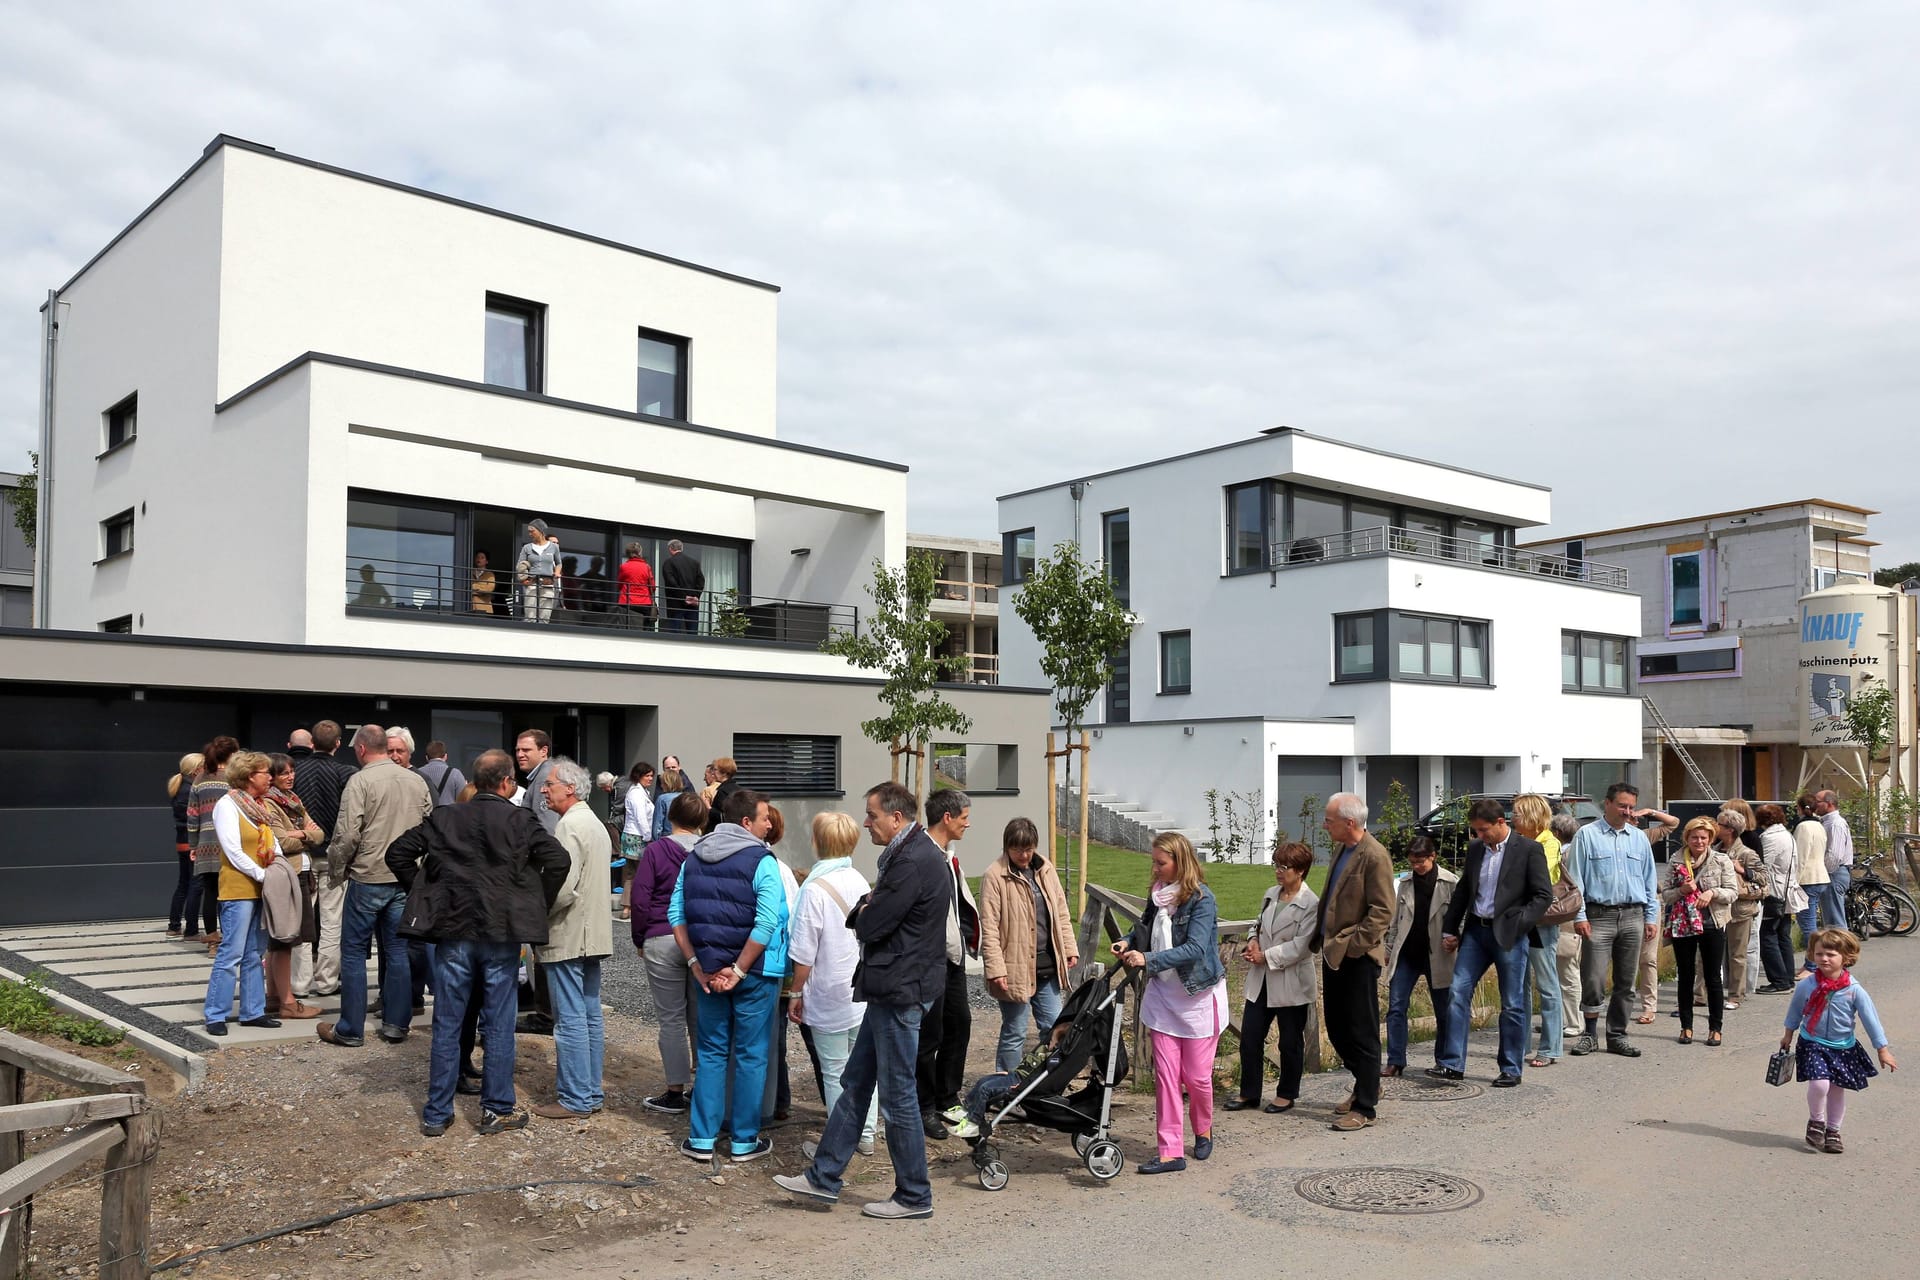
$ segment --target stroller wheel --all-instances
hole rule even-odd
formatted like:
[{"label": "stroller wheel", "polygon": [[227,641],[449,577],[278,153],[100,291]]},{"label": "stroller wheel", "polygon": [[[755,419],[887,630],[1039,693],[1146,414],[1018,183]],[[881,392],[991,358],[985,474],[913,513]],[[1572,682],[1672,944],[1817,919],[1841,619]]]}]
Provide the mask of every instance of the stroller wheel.
[{"label": "stroller wheel", "polygon": [[1083,1154],[1083,1161],[1089,1173],[1100,1180],[1107,1181],[1116,1177],[1125,1169],[1125,1161],[1118,1144],[1106,1139],[1095,1139],[1087,1147]]},{"label": "stroller wheel", "polygon": [[1010,1177],[1009,1169],[1002,1161],[996,1159],[985,1162],[980,1168],[978,1174],[980,1184],[986,1191],[999,1191],[1007,1185]]},{"label": "stroller wheel", "polygon": [[1081,1134],[1075,1134],[1072,1138],[1073,1147],[1076,1153],[1084,1158],[1088,1148],[1094,1139],[1091,1135]]}]

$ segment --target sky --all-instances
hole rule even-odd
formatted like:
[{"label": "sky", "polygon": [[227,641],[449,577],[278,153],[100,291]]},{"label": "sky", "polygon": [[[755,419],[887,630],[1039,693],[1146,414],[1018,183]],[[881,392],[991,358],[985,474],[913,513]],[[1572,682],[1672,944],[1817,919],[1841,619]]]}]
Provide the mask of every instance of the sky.
[{"label": "sky", "polygon": [[271,5],[0,0],[0,470],[23,468],[37,432],[40,303],[224,133],[781,285],[779,435],[909,463],[912,530],[992,537],[997,494],[1290,426],[1554,487],[1546,536],[1815,496],[1875,509],[1876,565],[1920,558],[1920,514],[1911,503],[1920,339],[1920,8],[1909,3],[1322,3],[719,3]]}]

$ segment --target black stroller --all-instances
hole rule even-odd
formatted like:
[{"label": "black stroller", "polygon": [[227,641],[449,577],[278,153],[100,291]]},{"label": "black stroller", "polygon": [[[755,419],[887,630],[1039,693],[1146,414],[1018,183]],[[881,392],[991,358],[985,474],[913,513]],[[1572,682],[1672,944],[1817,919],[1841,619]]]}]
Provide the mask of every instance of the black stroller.
[{"label": "black stroller", "polygon": [[[1127,1077],[1130,1065],[1124,1042],[1123,995],[1133,976],[1117,966],[1112,972],[1087,979],[1066,1000],[1055,1028],[1066,1025],[1066,1034],[1048,1049],[1043,1060],[1017,1072],[1003,1091],[986,1097],[978,1136],[970,1139],[972,1160],[983,1188],[995,1192],[1007,1186],[1010,1174],[993,1139],[997,1126],[1010,1119],[1068,1133],[1088,1172],[1101,1181],[1112,1180],[1126,1168],[1121,1149],[1108,1135],[1112,1093]],[[1071,1094],[1064,1092],[1085,1069],[1088,1081]]]}]

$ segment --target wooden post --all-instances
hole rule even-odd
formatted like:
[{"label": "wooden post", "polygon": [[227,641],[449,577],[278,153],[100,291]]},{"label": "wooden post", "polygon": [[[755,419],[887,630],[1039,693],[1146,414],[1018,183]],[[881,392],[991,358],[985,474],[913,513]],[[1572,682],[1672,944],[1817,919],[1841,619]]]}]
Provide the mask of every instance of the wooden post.
[{"label": "wooden post", "polygon": [[1089,800],[1088,767],[1090,750],[1087,731],[1083,728],[1080,734],[1079,746],[1081,765],[1079,818],[1080,836],[1078,865],[1079,869],[1079,906],[1084,907],[1086,896],[1086,887],[1089,871]]},{"label": "wooden post", "polygon": [[[1058,796],[1056,758],[1056,736],[1050,730],[1046,736],[1047,801],[1045,819],[1045,854],[1052,861],[1058,863],[1057,822]],[[1084,915],[1084,899],[1080,912]]]},{"label": "wooden post", "polygon": [[[143,1109],[124,1119],[125,1140],[106,1155],[103,1180],[99,1276],[104,1280],[144,1280],[151,1272],[147,1256],[149,1248],[151,1169],[160,1144],[159,1119],[155,1111]],[[129,1080],[119,1091],[145,1096],[145,1081]]]},{"label": "wooden post", "polygon": [[[27,1274],[27,1259],[33,1203],[30,1197],[15,1205],[10,1213],[0,1216],[0,1280],[19,1280]],[[0,1062],[0,1107],[13,1105],[24,1101],[25,1069],[10,1062]],[[10,1171],[20,1163],[24,1156],[25,1133],[20,1131],[0,1132],[0,1175]]]}]

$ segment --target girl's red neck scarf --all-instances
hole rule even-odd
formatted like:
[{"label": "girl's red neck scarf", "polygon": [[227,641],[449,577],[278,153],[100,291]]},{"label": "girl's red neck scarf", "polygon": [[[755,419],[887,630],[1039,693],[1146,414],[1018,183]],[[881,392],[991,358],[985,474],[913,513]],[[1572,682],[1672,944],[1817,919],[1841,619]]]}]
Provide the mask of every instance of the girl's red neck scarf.
[{"label": "girl's red neck scarf", "polygon": [[1810,1027],[1817,1025],[1826,1010],[1830,994],[1850,986],[1852,981],[1850,971],[1843,969],[1837,978],[1829,979],[1815,972],[1815,987],[1805,1006],[1805,1026]]}]

